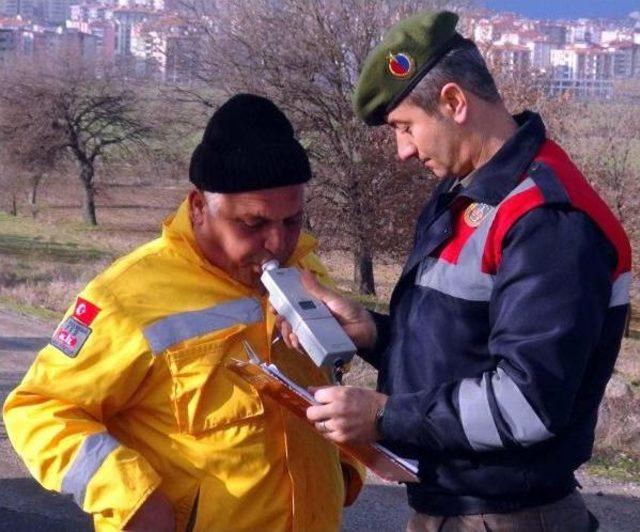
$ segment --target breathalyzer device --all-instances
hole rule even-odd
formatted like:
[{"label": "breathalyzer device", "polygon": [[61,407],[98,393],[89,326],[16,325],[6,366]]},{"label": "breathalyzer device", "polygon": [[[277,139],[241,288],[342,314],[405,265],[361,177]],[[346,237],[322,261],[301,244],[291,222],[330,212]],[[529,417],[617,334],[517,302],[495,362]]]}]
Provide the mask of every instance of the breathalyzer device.
[{"label": "breathalyzer device", "polygon": [[357,349],[351,340],[323,302],[309,294],[302,284],[299,270],[295,268],[281,268],[277,260],[270,260],[262,265],[261,281],[269,293],[269,301],[278,313],[288,321],[302,346],[317,366],[329,371],[334,382],[340,382],[344,366],[352,359]]}]

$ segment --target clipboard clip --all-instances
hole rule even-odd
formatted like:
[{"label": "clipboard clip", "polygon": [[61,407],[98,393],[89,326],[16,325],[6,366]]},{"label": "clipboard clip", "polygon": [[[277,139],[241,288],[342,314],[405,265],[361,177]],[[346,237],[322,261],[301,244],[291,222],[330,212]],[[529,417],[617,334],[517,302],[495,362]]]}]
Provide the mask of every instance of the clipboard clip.
[{"label": "clipboard clip", "polygon": [[246,354],[250,361],[258,365],[263,364],[263,362],[258,355],[251,345],[247,340],[242,340],[242,344],[244,348]]}]

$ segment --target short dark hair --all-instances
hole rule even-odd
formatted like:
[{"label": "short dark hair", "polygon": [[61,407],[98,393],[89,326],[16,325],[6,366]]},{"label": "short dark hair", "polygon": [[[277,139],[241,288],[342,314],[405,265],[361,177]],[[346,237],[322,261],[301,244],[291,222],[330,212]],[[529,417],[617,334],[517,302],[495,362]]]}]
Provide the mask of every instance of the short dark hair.
[{"label": "short dark hair", "polygon": [[436,113],[440,92],[444,85],[451,82],[457,83],[463,89],[490,103],[498,103],[501,99],[494,80],[485,62],[476,45],[472,41],[466,40],[446,54],[420,81],[407,97],[409,101],[421,107],[429,113]]}]

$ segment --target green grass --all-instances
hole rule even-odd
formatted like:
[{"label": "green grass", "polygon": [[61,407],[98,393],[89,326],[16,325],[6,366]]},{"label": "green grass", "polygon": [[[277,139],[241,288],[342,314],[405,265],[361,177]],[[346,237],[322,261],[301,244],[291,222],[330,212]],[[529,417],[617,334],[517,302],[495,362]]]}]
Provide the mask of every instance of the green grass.
[{"label": "green grass", "polygon": [[103,245],[96,245],[100,231],[73,223],[60,223],[52,224],[26,217],[16,217],[0,212],[0,303],[21,313],[47,319],[58,317],[68,304],[73,295],[79,292],[84,284],[115,257],[115,252]]},{"label": "green grass", "polygon": [[113,253],[109,250],[95,246],[94,242],[95,236],[88,230],[80,231],[72,224],[67,225],[58,224],[54,227],[29,218],[11,216],[0,211],[0,254],[6,257],[23,258],[35,258],[45,261],[68,263],[91,262],[112,257]]},{"label": "green grass", "polygon": [[35,256],[44,259],[69,263],[93,261],[107,256],[109,254],[96,248],[88,247],[84,247],[76,243],[70,242],[62,242],[49,240],[45,238],[36,236],[27,236],[12,234],[0,234],[0,253],[18,256]]},{"label": "green grass", "polygon": [[61,316],[59,312],[40,307],[37,307],[21,303],[11,298],[3,296],[0,296],[0,305],[1,305],[8,309],[24,315],[47,320],[59,320]]},{"label": "green grass", "polygon": [[617,451],[596,451],[587,465],[587,472],[593,475],[600,476],[619,481],[628,482],[640,483],[640,457]]}]

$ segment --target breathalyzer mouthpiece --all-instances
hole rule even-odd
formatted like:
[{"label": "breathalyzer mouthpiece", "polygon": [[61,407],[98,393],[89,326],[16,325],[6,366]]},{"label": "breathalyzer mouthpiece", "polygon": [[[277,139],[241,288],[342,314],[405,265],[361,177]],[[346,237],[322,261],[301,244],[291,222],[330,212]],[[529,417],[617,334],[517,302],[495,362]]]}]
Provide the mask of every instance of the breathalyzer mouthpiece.
[{"label": "breathalyzer mouthpiece", "polygon": [[277,269],[279,268],[279,262],[275,259],[271,259],[269,260],[264,262],[261,267],[263,271],[267,271]]}]

